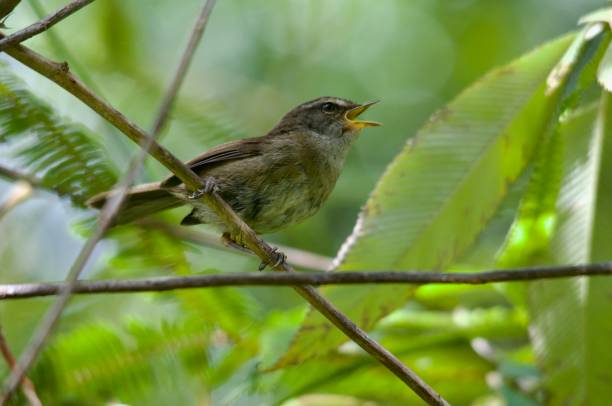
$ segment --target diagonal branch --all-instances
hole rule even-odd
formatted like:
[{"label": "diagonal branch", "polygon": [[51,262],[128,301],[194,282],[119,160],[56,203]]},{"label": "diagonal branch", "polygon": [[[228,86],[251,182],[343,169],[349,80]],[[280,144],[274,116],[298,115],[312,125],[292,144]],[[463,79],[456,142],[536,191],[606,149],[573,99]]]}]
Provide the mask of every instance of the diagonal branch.
[{"label": "diagonal branch", "polygon": [[10,46],[20,43],[48,29],[57,23],[94,1],[95,0],[75,0],[64,7],[31,25],[4,38],[0,39],[0,53]]},{"label": "diagonal branch", "polygon": [[[239,273],[170,277],[143,278],[139,279],[80,281],[74,286],[74,293],[87,294],[157,292],[184,289],[237,286],[281,286],[369,284],[469,284],[474,285],[505,282],[517,282],[585,276],[612,276],[612,262],[608,263],[498,270],[476,273],[387,272],[343,272],[289,273]],[[0,285],[0,300],[19,299],[54,295],[59,294],[64,284],[59,283],[39,283],[37,284],[12,284]]]},{"label": "diagonal branch", "polygon": [[[142,145],[143,149],[130,163],[129,168],[116,193],[106,202],[99,215],[95,230],[92,236],[88,239],[71,268],[57,300],[38,326],[33,336],[6,382],[5,392],[0,400],[0,404],[5,405],[24,375],[39,354],[63,312],[71,295],[78,278],[92,254],[95,247],[112,223],[122,204],[130,186],[143,163],[149,150],[155,143],[155,137],[159,136],[159,131],[167,117],[171,105],[178,91],[182,78],[175,78],[165,98],[156,120],[156,129],[152,136],[146,136]],[[183,76],[195,50],[195,46],[199,42],[199,38],[194,40],[195,36],[201,36],[215,1],[207,0],[200,16],[176,74],[178,76]]]},{"label": "diagonal branch", "polygon": [[[312,286],[294,287],[294,289],[325,317],[351,339],[379,361],[399,378],[427,403],[434,405],[448,405],[446,401],[419,377],[396,357],[370,337],[337,309]],[[74,95],[115,126],[139,145],[144,146],[148,138],[147,134],[118,111],[95,95],[70,73],[67,64],[60,64],[49,60],[22,46],[15,46],[6,50],[7,53],[27,66],[47,77]],[[204,181],[167,150],[156,142],[152,142],[149,153],[176,175],[191,190],[198,192],[193,194],[210,207],[235,233],[240,234],[245,245],[265,263],[274,263],[277,254],[275,250],[263,240],[245,223],[239,217],[223,199],[215,192],[205,193]],[[274,266],[275,271],[293,272],[293,268],[285,263]],[[11,389],[15,389],[15,379],[11,383]]]}]

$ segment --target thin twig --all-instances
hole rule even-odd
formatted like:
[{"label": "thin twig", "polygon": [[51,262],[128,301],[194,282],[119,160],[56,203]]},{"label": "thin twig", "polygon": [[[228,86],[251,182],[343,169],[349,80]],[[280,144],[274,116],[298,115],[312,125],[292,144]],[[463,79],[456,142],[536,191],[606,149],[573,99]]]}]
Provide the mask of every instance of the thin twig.
[{"label": "thin twig", "polygon": [[0,165],[0,177],[10,180],[22,180],[27,182],[34,186],[38,187],[42,187],[42,181],[38,178],[27,173],[15,169]]},{"label": "thin twig", "polygon": [[[58,57],[69,62],[71,67],[82,80],[97,94],[103,96],[102,92],[87,70],[83,66],[77,58],[75,58],[70,50],[55,30],[48,30],[45,34],[45,38]],[[46,12],[39,0],[30,0],[29,3],[37,18],[42,19],[46,14]]]},{"label": "thin twig", "polygon": [[[170,95],[165,97],[156,121],[157,129],[150,137],[146,136],[141,150],[130,163],[129,168],[116,193],[112,194],[100,212],[94,233],[87,241],[72,266],[60,293],[59,297],[37,328],[33,336],[6,382],[4,395],[0,401],[1,406],[7,403],[23,376],[37,357],[58,321],[71,295],[77,280],[89,259],[95,247],[112,223],[122,204],[128,191],[144,161],[150,149],[155,143],[155,137],[157,137],[178,90],[176,83],[180,84],[183,80],[175,78],[169,90]],[[195,49],[193,35],[201,35],[211,10],[210,4],[214,4],[214,0],[207,0],[202,14],[198,20],[191,39],[185,52],[185,56],[180,62],[187,67]],[[184,75],[186,71],[185,67],[177,70],[177,75]]]},{"label": "thin twig", "polygon": [[[446,401],[412,371],[402,364],[400,360],[371,338],[338,310],[313,287],[306,286],[293,288],[325,317],[351,339],[379,361],[399,378],[426,402],[432,405],[448,405]],[[144,131],[128,120],[118,111],[95,95],[70,73],[67,65],[53,62],[22,46],[10,47],[6,52],[20,62],[47,77],[81,100],[138,144],[144,145],[148,137]],[[260,238],[231,208],[216,192],[198,193],[199,199],[206,204],[237,234],[241,235],[241,241],[265,263],[274,263],[277,257],[277,251]],[[204,191],[204,181],[188,167],[166,149],[154,142],[149,153],[165,166],[183,182],[187,188],[196,191]],[[273,266],[274,270],[282,272],[293,272],[293,268],[285,263]]]},{"label": "thin twig", "polygon": [[[139,292],[159,292],[184,289],[237,286],[282,286],[368,284],[466,284],[475,285],[505,282],[517,282],[585,276],[612,276],[612,263],[608,263],[498,270],[476,273],[385,272],[342,272],[290,273],[237,273],[206,275],[113,280],[80,281],[75,285],[74,293],[85,294],[134,293]],[[63,283],[34,283],[30,284],[10,284],[0,285],[0,300],[19,299],[55,295],[61,292]]]},{"label": "thin twig", "polygon": [[75,0],[64,7],[31,25],[12,34],[0,40],[0,53],[11,46],[22,42],[48,29],[57,23],[94,1],[95,0]]},{"label": "thin twig", "polygon": [[[234,253],[249,255],[245,252],[228,247],[221,242],[218,236],[202,231],[195,230],[166,222],[153,219],[144,219],[137,222],[139,226],[159,230],[167,234],[199,245],[208,246]],[[277,245],[278,249],[286,254],[288,262],[297,267],[310,270],[321,271],[330,271],[334,259],[311,252],[287,246]]]},{"label": "thin twig", "polygon": [[[39,398],[35,389],[35,387],[31,380],[26,376],[24,376],[21,382],[22,391],[31,406],[42,406],[42,403]],[[14,369],[16,362],[15,358],[11,351],[5,338],[1,328],[0,329],[0,352],[8,365],[10,370]]]}]

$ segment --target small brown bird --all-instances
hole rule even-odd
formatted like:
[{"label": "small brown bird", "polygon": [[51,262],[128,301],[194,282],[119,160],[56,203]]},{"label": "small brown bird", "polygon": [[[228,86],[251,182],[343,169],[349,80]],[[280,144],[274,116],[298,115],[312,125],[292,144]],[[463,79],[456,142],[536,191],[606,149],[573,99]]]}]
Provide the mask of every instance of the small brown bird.
[{"label": "small brown bird", "polygon": [[[188,162],[188,166],[200,176],[212,180],[218,193],[256,233],[269,233],[304,220],[317,212],[332,190],[340,173],[349,148],[362,128],[373,126],[379,126],[378,122],[357,120],[358,116],[376,102],[360,104],[336,97],[323,97],[299,105],[284,116],[276,126],[264,136],[244,139],[223,144],[210,150]],[[115,220],[115,224],[127,223],[159,211],[189,204],[193,206],[192,211],[182,220],[181,225],[210,224],[223,228],[224,224],[212,210],[202,203],[189,199],[185,187],[177,177],[171,176],[161,182],[135,186],[129,192],[123,206]],[[87,202],[93,207],[101,209],[110,191],[95,196]],[[237,247],[241,245],[236,236],[223,232],[224,243]]]}]

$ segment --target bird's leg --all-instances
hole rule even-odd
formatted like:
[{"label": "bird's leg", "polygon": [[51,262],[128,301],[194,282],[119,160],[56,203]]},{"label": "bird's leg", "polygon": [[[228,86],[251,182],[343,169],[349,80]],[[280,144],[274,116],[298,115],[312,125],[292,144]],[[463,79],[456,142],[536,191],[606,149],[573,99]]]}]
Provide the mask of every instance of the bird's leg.
[{"label": "bird's leg", "polygon": [[250,249],[239,243],[227,232],[222,233],[222,241],[224,245],[249,254],[254,254]]},{"label": "bird's leg", "polygon": [[260,264],[258,268],[259,271],[262,271],[269,265],[274,268],[282,264],[287,260],[287,256],[283,253],[279,251],[278,247],[273,247],[273,248],[270,254],[273,258],[274,262],[270,263],[263,261]]},{"label": "bird's leg", "polygon": [[206,194],[209,194],[218,190],[216,182],[214,178],[209,176],[204,179],[204,186],[199,189],[194,191],[187,195],[187,198],[191,200],[196,200],[200,198]]},{"label": "bird's leg", "polygon": [[[249,254],[255,255],[254,252],[240,243],[228,232],[224,232],[222,235],[222,241],[224,245]],[[271,262],[262,261],[257,269],[262,272],[268,265],[275,267],[285,262],[287,258],[284,253],[280,252],[278,248],[274,247],[272,250],[271,255],[273,257],[273,261]]]}]

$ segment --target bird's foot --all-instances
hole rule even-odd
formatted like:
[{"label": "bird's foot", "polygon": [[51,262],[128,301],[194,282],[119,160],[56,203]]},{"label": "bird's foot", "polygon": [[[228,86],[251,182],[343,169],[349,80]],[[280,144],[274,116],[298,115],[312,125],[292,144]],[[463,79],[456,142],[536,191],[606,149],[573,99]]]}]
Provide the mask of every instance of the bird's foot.
[{"label": "bird's foot", "polygon": [[218,191],[218,187],[214,178],[209,176],[204,179],[204,183],[203,187],[199,189],[194,191],[187,195],[187,198],[191,200],[196,200],[207,194],[213,193]]},{"label": "bird's foot", "polygon": [[272,262],[262,261],[260,264],[258,268],[259,271],[262,271],[269,265],[273,268],[285,263],[287,259],[287,257],[284,253],[280,252],[278,248],[274,247],[271,252],[270,255],[272,259]]},{"label": "bird's foot", "polygon": [[253,252],[248,248],[240,244],[233,239],[229,233],[226,232],[222,234],[222,241],[225,246],[233,248],[239,251],[251,254],[253,254]]}]

